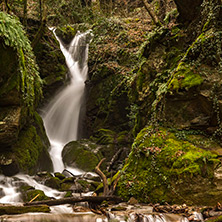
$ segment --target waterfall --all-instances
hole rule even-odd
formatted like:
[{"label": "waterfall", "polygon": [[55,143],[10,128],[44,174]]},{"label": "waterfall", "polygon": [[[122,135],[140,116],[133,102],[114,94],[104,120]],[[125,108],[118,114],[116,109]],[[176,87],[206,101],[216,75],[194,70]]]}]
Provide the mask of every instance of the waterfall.
[{"label": "waterfall", "polygon": [[78,129],[80,109],[83,101],[83,97],[84,93],[85,83],[87,76],[88,68],[87,64],[88,54],[88,45],[92,37],[92,35],[90,31],[83,33],[78,32],[67,48],[63,44],[56,34],[54,28],[53,32],[60,45],[61,51],[63,52],[66,62],[68,68],[70,73],[70,83],[60,92],[54,98],[45,109],[45,114],[43,118],[47,134],[49,138],[51,145],[50,153],[54,168],[54,171],[63,171],[64,167],[61,156],[62,150],[65,144],[73,140],[77,140],[78,136]]}]

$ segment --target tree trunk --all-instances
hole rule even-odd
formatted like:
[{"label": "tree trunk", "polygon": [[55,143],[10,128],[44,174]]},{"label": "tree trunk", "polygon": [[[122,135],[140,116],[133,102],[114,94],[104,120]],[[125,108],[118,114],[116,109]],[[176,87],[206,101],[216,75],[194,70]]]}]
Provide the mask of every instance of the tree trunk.
[{"label": "tree trunk", "polygon": [[50,212],[50,210],[49,206],[45,205],[31,206],[21,206],[5,205],[1,205],[0,208],[0,215],[8,214],[6,215],[20,214],[32,212],[42,212],[46,213]]},{"label": "tree trunk", "polygon": [[47,11],[46,0],[39,0],[40,14],[40,21],[41,23],[39,28],[31,44],[32,48],[34,49],[37,44],[41,38],[44,32],[45,26],[46,25]]},{"label": "tree trunk", "polygon": [[27,0],[24,0],[23,7],[23,25],[26,29],[27,25]]},{"label": "tree trunk", "polygon": [[179,14],[179,22],[190,22],[194,20],[200,13],[200,7],[203,2],[203,0],[174,0],[175,3],[177,7]]}]

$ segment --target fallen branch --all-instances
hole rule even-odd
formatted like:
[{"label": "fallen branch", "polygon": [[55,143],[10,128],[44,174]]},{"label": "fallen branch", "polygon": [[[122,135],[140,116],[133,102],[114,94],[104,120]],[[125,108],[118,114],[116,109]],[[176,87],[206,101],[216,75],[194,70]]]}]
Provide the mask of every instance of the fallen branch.
[{"label": "fallen branch", "polygon": [[95,172],[101,177],[103,184],[103,189],[104,187],[103,194],[105,196],[109,195],[109,190],[107,178],[104,173],[100,170],[100,167],[103,162],[106,158],[103,158],[95,168]]},{"label": "fallen branch", "polygon": [[97,203],[99,204],[103,202],[104,201],[112,201],[117,203],[122,202],[122,199],[120,197],[112,196],[84,196],[82,197],[75,197],[65,198],[49,200],[37,201],[29,203],[25,203],[24,206],[37,205],[45,205],[52,206],[66,204],[73,204],[78,202],[82,202]]}]

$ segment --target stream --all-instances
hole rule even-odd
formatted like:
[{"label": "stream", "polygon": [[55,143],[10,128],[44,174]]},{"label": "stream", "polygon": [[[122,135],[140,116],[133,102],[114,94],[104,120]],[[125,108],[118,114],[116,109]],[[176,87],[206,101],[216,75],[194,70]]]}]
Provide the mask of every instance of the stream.
[{"label": "stream", "polygon": [[[57,36],[55,33],[55,29],[52,29],[60,45],[61,50],[65,56],[67,67],[69,68],[70,76],[70,83],[59,92],[52,100],[45,109],[43,113],[43,118],[47,134],[49,138],[51,146],[50,149],[50,154],[53,164],[54,172],[62,172],[65,168],[74,175],[82,175],[84,172],[78,169],[65,166],[62,160],[62,150],[65,144],[71,141],[78,139],[78,130],[80,110],[84,100],[84,94],[85,82],[87,78],[88,66],[87,67],[88,51],[88,46],[92,37],[91,30],[84,33],[78,32],[67,48]],[[14,221],[18,222],[35,221],[67,222],[71,221],[82,222],[88,222],[123,221],[132,222],[136,221],[147,222],[186,222],[189,220],[182,216],[166,214],[156,214],[152,213],[152,207],[136,206],[127,205],[124,211],[114,212],[108,209],[107,218],[101,215],[97,215],[90,212],[84,212],[74,213],[72,207],[68,205],[63,205],[61,206],[51,207],[51,213],[33,213],[18,215],[5,215],[0,217],[0,221],[10,222]],[[0,176],[1,183],[0,186],[0,204],[8,204],[21,205],[22,203],[21,195],[18,191],[21,184],[28,184],[36,189],[43,190],[46,195],[56,199],[64,197],[65,192],[61,192],[43,185],[35,180],[34,177],[21,174],[11,177]]]}]

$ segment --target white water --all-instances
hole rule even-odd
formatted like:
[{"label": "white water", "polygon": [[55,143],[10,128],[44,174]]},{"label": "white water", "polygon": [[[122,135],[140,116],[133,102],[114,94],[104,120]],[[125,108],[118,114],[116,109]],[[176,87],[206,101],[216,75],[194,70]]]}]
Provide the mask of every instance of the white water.
[{"label": "white water", "polygon": [[43,190],[45,194],[49,197],[51,197],[57,199],[63,197],[65,193],[64,192],[60,192],[58,191],[43,185],[39,183],[32,177],[28,175],[20,174],[17,175],[13,177],[6,177],[2,175],[0,177],[1,182],[0,187],[1,190],[2,188],[2,196],[0,199],[0,203],[14,203],[12,204],[20,203],[22,202],[20,197],[20,193],[18,191],[21,184],[27,184],[30,186],[34,187],[34,188],[39,190]]},{"label": "white water", "polygon": [[[67,49],[56,35],[54,29],[54,33],[60,45],[61,50],[65,57],[67,66],[69,70],[71,76],[70,84],[65,87],[61,92],[59,92],[46,108],[43,118],[47,134],[49,138],[51,145],[50,153],[54,168],[54,172],[61,172],[64,170],[64,166],[61,155],[64,145],[70,141],[77,140],[78,134],[78,129],[80,109],[83,101],[83,97],[84,93],[85,83],[87,76],[88,68],[87,64],[88,54],[88,44],[90,40],[91,36],[90,31],[83,33],[77,33]],[[69,168],[73,174],[81,174],[78,170]]]}]

